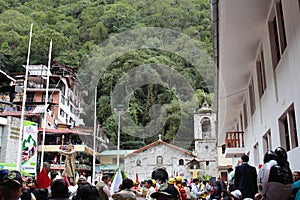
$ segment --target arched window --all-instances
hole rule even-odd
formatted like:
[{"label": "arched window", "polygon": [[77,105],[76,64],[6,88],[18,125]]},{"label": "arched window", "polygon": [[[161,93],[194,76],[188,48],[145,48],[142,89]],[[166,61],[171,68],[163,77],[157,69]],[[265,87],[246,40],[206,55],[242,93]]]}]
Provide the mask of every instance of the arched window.
[{"label": "arched window", "polygon": [[179,165],[184,165],[184,160],[182,159],[179,160]]},{"label": "arched window", "polygon": [[159,165],[163,164],[163,157],[161,156],[157,156],[157,164]]},{"label": "arched window", "polygon": [[141,166],[141,160],[138,159],[136,162],[136,166]]},{"label": "arched window", "polygon": [[202,133],[202,139],[209,139],[211,136],[211,126],[210,119],[208,117],[204,117],[201,121]]}]

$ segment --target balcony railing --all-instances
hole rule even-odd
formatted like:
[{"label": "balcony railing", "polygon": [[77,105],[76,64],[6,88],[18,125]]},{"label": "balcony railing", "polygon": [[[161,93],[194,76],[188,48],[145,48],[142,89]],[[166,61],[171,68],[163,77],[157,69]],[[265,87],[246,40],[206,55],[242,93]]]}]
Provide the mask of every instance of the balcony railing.
[{"label": "balcony railing", "polygon": [[226,148],[244,148],[244,132],[227,132],[226,135],[226,139],[225,139],[226,144]]}]

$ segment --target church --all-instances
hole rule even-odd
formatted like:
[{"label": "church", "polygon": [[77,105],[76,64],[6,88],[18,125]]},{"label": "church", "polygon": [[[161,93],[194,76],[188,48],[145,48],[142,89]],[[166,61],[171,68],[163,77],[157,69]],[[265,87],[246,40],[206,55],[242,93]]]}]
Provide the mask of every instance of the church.
[{"label": "church", "polygon": [[194,113],[194,136],[195,148],[193,152],[187,150],[171,144],[167,143],[162,140],[160,134],[158,140],[139,149],[134,151],[126,156],[124,160],[125,168],[124,170],[126,175],[134,180],[137,175],[139,180],[143,180],[153,178],[153,172],[159,170],[165,171],[168,175],[169,179],[171,177],[181,176],[184,179],[190,180],[190,179],[207,175],[213,178],[217,177],[217,173],[218,165],[217,160],[218,156],[217,150],[215,128],[215,113],[209,108],[207,103],[204,103],[201,108]]}]

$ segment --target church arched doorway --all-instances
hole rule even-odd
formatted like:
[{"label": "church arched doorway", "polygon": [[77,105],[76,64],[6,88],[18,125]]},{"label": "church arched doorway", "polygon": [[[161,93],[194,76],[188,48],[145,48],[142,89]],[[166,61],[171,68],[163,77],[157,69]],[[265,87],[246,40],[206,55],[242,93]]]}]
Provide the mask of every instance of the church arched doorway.
[{"label": "church arched doorway", "polygon": [[166,170],[162,168],[157,168],[159,169],[155,169],[152,173],[151,178],[155,180],[164,182],[168,180],[168,174]]}]

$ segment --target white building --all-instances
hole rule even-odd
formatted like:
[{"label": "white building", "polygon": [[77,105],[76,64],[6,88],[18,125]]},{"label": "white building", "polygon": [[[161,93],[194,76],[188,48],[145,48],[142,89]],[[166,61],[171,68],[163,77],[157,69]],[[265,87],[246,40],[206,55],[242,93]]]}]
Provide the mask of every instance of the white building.
[{"label": "white building", "polygon": [[124,163],[125,169],[125,174],[130,178],[135,179],[137,172],[138,174],[139,180],[150,179],[154,170],[161,169],[165,170],[168,174],[169,177],[175,177],[179,175],[188,180],[192,178],[192,170],[186,164],[194,159],[192,152],[170,144],[163,141],[160,139],[139,149],[129,154],[125,158]]},{"label": "white building", "polygon": [[300,2],[296,0],[221,0],[212,0],[212,16],[214,39],[214,55],[219,74],[218,109],[218,143],[226,145],[225,156],[233,158],[234,166],[241,154],[248,154],[250,158],[250,163],[255,166],[263,162],[264,153],[269,149],[274,149],[280,145],[288,151],[288,158],[292,170],[300,170],[299,156],[300,152],[299,142],[300,108],[300,94],[299,90],[300,78],[300,29]]}]

